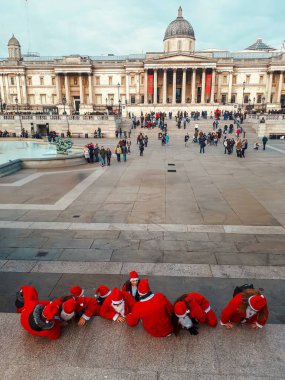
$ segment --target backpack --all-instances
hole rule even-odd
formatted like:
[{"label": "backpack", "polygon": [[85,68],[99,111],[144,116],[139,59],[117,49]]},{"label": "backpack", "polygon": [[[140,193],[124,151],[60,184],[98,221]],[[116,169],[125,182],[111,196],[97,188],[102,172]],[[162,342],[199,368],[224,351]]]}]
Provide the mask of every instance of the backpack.
[{"label": "backpack", "polygon": [[244,291],[245,290],[250,289],[254,289],[254,288],[253,284],[243,284],[245,285],[237,286],[235,288],[233,294],[233,298],[238,294]]}]

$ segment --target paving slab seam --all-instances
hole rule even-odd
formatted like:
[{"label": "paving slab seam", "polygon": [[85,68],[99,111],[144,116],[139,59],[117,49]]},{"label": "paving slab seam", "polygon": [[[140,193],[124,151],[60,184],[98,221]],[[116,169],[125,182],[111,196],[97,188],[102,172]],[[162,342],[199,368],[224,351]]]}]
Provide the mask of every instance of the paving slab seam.
[{"label": "paving slab seam", "polygon": [[[139,224],[117,223],[84,223],[62,222],[47,222],[41,221],[37,222],[13,221],[0,220],[0,229],[32,229],[39,230],[43,229],[60,230],[79,230],[102,231],[130,231],[134,232],[138,231],[159,232],[185,232],[208,233],[215,233],[255,235],[285,235],[285,226],[257,226],[235,225],[193,225],[171,224]],[[67,207],[68,198],[60,206],[62,209]],[[33,205],[38,209],[39,205]],[[51,205],[46,205],[48,209]],[[45,205],[41,205],[43,208]]]},{"label": "paving slab seam", "polygon": [[89,262],[67,261],[48,261],[26,260],[2,260],[0,263],[0,272],[50,273],[65,274],[122,274],[126,275],[132,270],[136,270],[143,275],[186,277],[229,278],[244,278],[280,280],[285,280],[285,266],[253,266],[231,265],[205,264],[183,264],[161,263],[142,263],[120,262]]}]

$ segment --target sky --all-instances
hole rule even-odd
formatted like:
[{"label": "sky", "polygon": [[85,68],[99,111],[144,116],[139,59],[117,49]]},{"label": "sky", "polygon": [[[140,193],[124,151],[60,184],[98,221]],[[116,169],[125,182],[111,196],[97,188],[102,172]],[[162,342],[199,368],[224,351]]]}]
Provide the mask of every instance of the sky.
[{"label": "sky", "polygon": [[37,52],[42,56],[58,56],[74,54],[88,55],[127,54],[163,51],[163,40],[165,31],[169,23],[177,17],[178,7],[182,6],[184,18],[190,22],[194,29],[196,40],[196,50],[211,48],[223,49],[232,51],[241,50],[255,42],[257,38],[262,38],[264,42],[279,49],[285,37],[285,0],[145,0],[14,0],[0,0],[0,57],[7,57],[7,42],[13,33],[20,42],[24,55],[28,51]]}]

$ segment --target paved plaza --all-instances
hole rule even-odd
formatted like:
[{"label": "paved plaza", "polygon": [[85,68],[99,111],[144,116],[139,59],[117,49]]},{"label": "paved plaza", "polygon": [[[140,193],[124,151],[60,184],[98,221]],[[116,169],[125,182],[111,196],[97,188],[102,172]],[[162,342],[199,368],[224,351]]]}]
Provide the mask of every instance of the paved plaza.
[{"label": "paved plaza", "polygon": [[[269,141],[266,150],[253,151],[253,144],[258,138],[250,124],[245,124],[246,137],[250,140],[245,159],[225,154],[223,145],[207,146],[205,154],[200,154],[198,145],[191,142],[187,148],[184,144],[185,129],[178,130],[174,121],[168,121],[170,139],[169,146],[161,146],[157,129],[149,131],[140,128],[133,130],[131,152],[126,162],[118,162],[113,156],[110,168],[93,163],[71,168],[36,171],[27,169],[0,179],[0,326],[1,332],[0,357],[3,379],[56,379],[197,379],[233,380],[254,379],[284,379],[285,375],[285,202],[285,141]],[[65,331],[59,341],[49,342],[27,335],[20,325],[19,316],[14,313],[14,296],[19,287],[24,284],[36,286],[41,298],[54,298],[67,293],[71,285],[78,284],[85,288],[87,295],[92,295],[99,284],[104,283],[110,287],[121,286],[133,268],[143,277],[148,277],[153,291],[162,291],[173,302],[181,294],[196,290],[210,299],[212,308],[219,314],[232,295],[234,287],[249,282],[263,288],[268,300],[270,313],[269,324],[258,332],[242,326],[230,332],[220,326],[212,330],[201,326],[199,336],[191,337],[185,331],[177,338],[156,339],[149,336],[140,326],[134,329],[96,318],[83,328],[73,325]],[[149,145],[140,158],[136,138],[141,131],[149,135]],[[95,142],[115,150],[115,139],[103,139]],[[212,120],[198,122],[201,128],[207,132],[212,129]],[[76,139],[76,144],[83,145],[92,140]],[[192,137],[194,127],[192,121],[187,130]]]}]

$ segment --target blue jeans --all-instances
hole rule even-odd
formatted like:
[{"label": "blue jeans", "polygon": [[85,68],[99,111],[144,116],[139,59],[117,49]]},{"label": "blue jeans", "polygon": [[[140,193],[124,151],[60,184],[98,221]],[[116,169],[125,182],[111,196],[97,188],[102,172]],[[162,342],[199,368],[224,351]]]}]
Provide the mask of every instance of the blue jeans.
[{"label": "blue jeans", "polygon": [[120,154],[117,154],[117,160],[119,163],[120,159]]},{"label": "blue jeans", "polygon": [[123,153],[123,161],[126,161],[127,159],[126,155],[127,154]]}]

